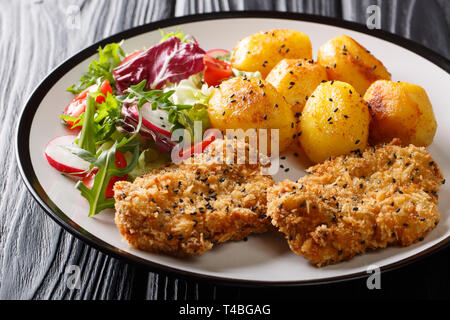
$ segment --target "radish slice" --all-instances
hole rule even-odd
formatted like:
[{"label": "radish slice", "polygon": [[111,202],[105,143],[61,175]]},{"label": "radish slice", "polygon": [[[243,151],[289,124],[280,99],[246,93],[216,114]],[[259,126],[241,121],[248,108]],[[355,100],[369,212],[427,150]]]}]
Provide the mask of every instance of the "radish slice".
[{"label": "radish slice", "polygon": [[[69,146],[73,144],[77,137],[78,136],[72,135],[66,135],[64,136],[60,136],[55,138],[48,143],[45,149],[45,155],[49,164],[59,171],[66,173],[76,173],[87,172],[90,167],[90,163],[80,158],[69,151],[63,146]],[[80,173],[79,177],[83,177],[85,175]]]},{"label": "radish slice", "polygon": [[[141,108],[141,112],[143,117],[142,122],[144,126],[154,131],[162,134],[168,137],[172,136],[171,135],[170,130],[172,126],[168,119],[168,112],[163,110],[158,110],[160,109],[152,110],[151,103],[145,103]],[[129,109],[135,119],[139,121],[139,115],[138,110],[136,105],[132,105]]]}]

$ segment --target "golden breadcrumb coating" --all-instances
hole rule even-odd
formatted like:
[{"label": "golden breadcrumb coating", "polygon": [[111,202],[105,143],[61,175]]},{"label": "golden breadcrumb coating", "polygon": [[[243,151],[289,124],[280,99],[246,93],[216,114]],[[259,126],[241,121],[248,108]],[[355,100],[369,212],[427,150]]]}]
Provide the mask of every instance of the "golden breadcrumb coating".
[{"label": "golden breadcrumb coating", "polygon": [[336,157],[308,169],[308,175],[299,179],[298,182],[284,181],[268,190],[268,215],[273,219],[272,223],[285,235],[292,250],[307,259],[316,266],[322,266],[348,259],[369,249],[381,248],[391,245],[407,246],[423,238],[439,222],[438,201],[437,193],[443,181],[443,176],[426,149],[412,145],[405,147],[399,146],[396,140],[392,144],[366,149],[363,153],[357,152],[350,155]]},{"label": "golden breadcrumb coating", "polygon": [[[152,252],[163,252],[177,256],[198,255],[210,249],[216,244],[231,240],[240,240],[252,233],[262,233],[272,227],[266,215],[267,188],[273,185],[273,179],[260,173],[262,166],[259,162],[255,164],[237,164],[236,152],[226,149],[232,145],[236,151],[236,140],[216,140],[204,152],[186,160],[179,165],[173,164],[161,169],[155,170],[137,179],[132,183],[124,181],[115,183],[115,221],[122,235],[133,247]],[[227,161],[221,164],[222,155],[216,152],[223,150]],[[248,148],[248,145],[239,143],[239,147]],[[248,153],[239,158],[246,160]],[[227,163],[234,158],[234,164]]]}]

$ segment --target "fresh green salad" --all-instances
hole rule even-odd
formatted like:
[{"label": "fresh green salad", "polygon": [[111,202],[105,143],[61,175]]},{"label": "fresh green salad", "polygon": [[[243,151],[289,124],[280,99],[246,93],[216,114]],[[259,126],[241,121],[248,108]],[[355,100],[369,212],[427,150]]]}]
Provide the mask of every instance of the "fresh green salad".
[{"label": "fresh green salad", "polygon": [[[90,62],[88,69],[78,82],[66,89],[75,95],[61,116],[62,123],[68,128],[69,134],[55,138],[46,145],[45,154],[50,165],[65,175],[77,180],[76,187],[89,203],[89,215],[92,216],[105,209],[114,207],[114,183],[121,180],[131,180],[155,168],[161,167],[171,160],[171,153],[178,145],[183,143],[183,136],[177,141],[173,140],[172,133],[178,129],[183,129],[191,138],[192,143],[179,149],[182,156],[193,154],[195,143],[200,143],[203,149],[210,141],[196,141],[194,137],[201,136],[210,125],[207,112],[208,101],[212,91],[220,82],[236,75],[229,62],[230,52],[220,49],[204,51],[194,38],[178,30],[168,33],[161,31],[161,41],[148,49],[126,54],[122,47],[122,43],[111,43],[99,48],[97,59]],[[196,121],[201,122],[201,135],[196,134],[197,126],[193,126]]]}]

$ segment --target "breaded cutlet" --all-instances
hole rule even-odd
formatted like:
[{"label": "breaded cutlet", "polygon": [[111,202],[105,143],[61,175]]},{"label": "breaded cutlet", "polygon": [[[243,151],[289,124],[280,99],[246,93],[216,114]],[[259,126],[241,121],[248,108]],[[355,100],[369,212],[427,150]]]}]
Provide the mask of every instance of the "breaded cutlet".
[{"label": "breaded cutlet", "polygon": [[[239,157],[244,164],[237,164],[236,140],[215,140],[204,152],[186,160],[179,164],[172,164],[164,168],[156,170],[136,179],[133,183],[124,181],[118,182],[114,185],[115,196],[115,222],[123,237],[132,246],[139,249],[159,253],[165,253],[177,256],[185,256],[202,254],[217,244],[231,240],[240,240],[252,233],[262,233],[273,227],[266,215],[267,188],[273,185],[273,177],[261,175],[261,163],[251,164],[245,161],[248,154]],[[238,143],[239,147],[248,148],[246,144]],[[224,149],[224,155],[217,152]],[[230,159],[234,159],[233,164],[228,163]],[[235,151],[228,149],[231,145]],[[220,161],[224,157],[228,161]]]},{"label": "breaded cutlet", "polygon": [[268,190],[268,214],[272,219],[272,223],[285,235],[291,250],[307,259],[318,267],[348,259],[369,249],[383,248],[389,245],[399,245],[406,246],[421,240],[439,222],[438,201],[437,193],[443,181],[443,177],[435,162],[425,148],[413,146],[401,147],[396,140],[390,144],[343,156],[339,156],[307,169],[309,174],[295,182],[285,180]]}]

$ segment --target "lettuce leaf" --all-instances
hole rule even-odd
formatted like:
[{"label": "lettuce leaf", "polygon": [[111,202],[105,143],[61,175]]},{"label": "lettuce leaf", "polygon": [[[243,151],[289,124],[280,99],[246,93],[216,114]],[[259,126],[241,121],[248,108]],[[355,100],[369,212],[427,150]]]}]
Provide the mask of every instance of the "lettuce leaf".
[{"label": "lettuce leaf", "polygon": [[156,147],[150,147],[150,148],[143,150],[139,156],[137,164],[128,174],[129,177],[134,180],[135,178],[152,170],[160,168],[170,161],[170,153],[162,153],[158,151]]},{"label": "lettuce leaf", "polygon": [[237,77],[241,77],[244,76],[248,78],[261,78],[261,75],[259,71],[253,72],[245,71],[241,71],[234,68],[232,68],[233,74],[233,76]]},{"label": "lettuce leaf", "polygon": [[182,42],[186,42],[188,43],[193,38],[181,31],[182,30],[178,27],[176,31],[172,32],[167,32],[161,29],[159,29],[159,30],[161,34],[161,38],[160,43],[165,41],[169,39],[171,37],[175,37],[179,38]]},{"label": "lettuce leaf", "polygon": [[201,73],[190,76],[189,78],[182,80],[177,84],[169,84],[165,87],[164,91],[174,91],[173,95],[169,98],[174,104],[191,105],[201,104],[207,106],[211,95],[214,88],[202,83],[201,78],[202,80]]},{"label": "lettuce leaf", "polygon": [[146,79],[146,87],[153,89],[160,89],[168,82],[177,83],[193,74],[201,72],[204,67],[203,58],[205,51],[200,48],[197,43],[189,42],[190,43],[183,42],[178,38],[173,36],[163,42],[153,46],[136,57],[119,66],[114,69],[113,73],[116,84],[116,88],[120,94],[131,86],[136,85]]}]

